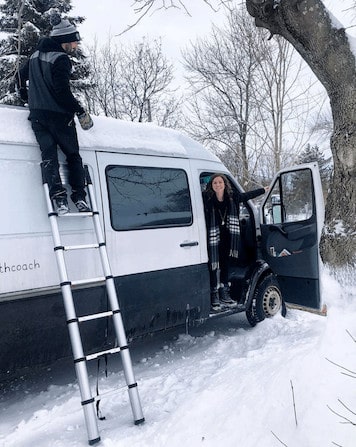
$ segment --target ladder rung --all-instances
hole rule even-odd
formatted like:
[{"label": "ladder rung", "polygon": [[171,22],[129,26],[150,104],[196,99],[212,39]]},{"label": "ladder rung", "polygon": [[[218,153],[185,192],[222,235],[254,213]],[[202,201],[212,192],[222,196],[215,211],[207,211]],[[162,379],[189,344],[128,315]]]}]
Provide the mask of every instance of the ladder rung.
[{"label": "ladder rung", "polygon": [[67,251],[72,250],[87,249],[98,248],[99,246],[99,244],[95,243],[93,244],[86,244],[80,245],[64,246],[64,250]]},{"label": "ladder rung", "polygon": [[89,284],[99,282],[103,282],[107,279],[104,277],[98,277],[96,278],[92,278],[79,280],[71,281],[71,285],[73,286],[80,285]]},{"label": "ladder rung", "polygon": [[120,352],[121,348],[119,347],[115,348],[114,348],[96,353],[88,355],[85,357],[87,361],[89,361],[97,358],[106,354],[113,354],[119,352]]},{"label": "ladder rung", "polygon": [[93,216],[93,212],[91,211],[89,212],[70,212],[65,214],[59,215],[57,216],[61,218],[74,217],[91,217]]},{"label": "ladder rung", "polygon": [[95,314],[94,314],[78,317],[78,321],[81,322],[83,322],[98,319],[106,317],[111,316],[113,315],[113,311],[105,311],[107,312],[103,312]]}]

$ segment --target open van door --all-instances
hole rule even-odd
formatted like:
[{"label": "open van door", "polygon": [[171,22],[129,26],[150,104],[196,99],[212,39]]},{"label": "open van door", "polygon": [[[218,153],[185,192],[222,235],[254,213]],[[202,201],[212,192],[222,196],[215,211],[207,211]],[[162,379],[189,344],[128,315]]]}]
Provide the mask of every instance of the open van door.
[{"label": "open van door", "polygon": [[284,298],[286,302],[315,309],[320,309],[320,279],[319,268],[320,264],[319,247],[319,242],[324,219],[324,203],[320,177],[317,163],[310,163],[281,171],[277,174],[272,183],[269,193],[261,205],[260,215],[261,229],[261,244],[262,256],[276,275]]}]

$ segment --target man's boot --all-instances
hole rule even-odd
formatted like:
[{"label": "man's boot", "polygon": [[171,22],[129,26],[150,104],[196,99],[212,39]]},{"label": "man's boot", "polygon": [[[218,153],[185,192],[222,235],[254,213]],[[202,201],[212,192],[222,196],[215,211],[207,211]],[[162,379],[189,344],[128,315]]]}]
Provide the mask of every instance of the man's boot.
[{"label": "man's boot", "polygon": [[68,202],[66,197],[56,197],[53,199],[55,206],[55,210],[59,216],[66,214],[69,212]]}]

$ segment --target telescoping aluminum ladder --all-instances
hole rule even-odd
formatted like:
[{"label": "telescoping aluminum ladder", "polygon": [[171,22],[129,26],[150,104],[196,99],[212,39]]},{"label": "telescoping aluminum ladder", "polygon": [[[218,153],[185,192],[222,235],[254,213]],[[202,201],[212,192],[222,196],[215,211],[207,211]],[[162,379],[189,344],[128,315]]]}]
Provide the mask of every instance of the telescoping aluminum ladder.
[{"label": "telescoping aluminum ladder", "polygon": [[[83,410],[87,429],[89,446],[98,443],[100,439],[95,408],[95,400],[91,392],[87,367],[87,361],[93,360],[105,355],[120,352],[134,420],[136,425],[144,422],[137,384],[135,380],[129,351],[119,306],[114,282],[108,258],[93,187],[87,166],[85,166],[86,181],[92,212],[68,213],[60,217],[70,218],[83,217],[92,217],[97,242],[93,244],[69,246],[62,246],[58,222],[59,215],[54,211],[52,202],[49,196],[49,188],[42,171],[43,183],[52,233],[56,258],[60,279],[60,284],[64,302],[65,311],[74,360],[77,378],[79,385]],[[114,348],[88,355],[84,354],[79,324],[83,322],[102,318],[112,318],[115,332],[119,347]],[[72,291],[72,286],[96,282],[105,281],[111,311],[82,316],[76,315]],[[64,254],[67,250],[99,249],[104,277],[71,281],[68,277]]]}]

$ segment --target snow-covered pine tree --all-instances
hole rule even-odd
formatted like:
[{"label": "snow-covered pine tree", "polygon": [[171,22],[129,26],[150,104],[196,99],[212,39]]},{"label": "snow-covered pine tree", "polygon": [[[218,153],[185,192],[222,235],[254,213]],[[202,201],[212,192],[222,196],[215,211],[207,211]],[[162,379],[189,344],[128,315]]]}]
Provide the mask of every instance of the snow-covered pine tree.
[{"label": "snow-covered pine tree", "polygon": [[[85,20],[84,17],[76,17],[68,16],[68,12],[72,9],[71,0],[4,0],[0,5],[0,32],[5,35],[0,41],[0,103],[15,105],[20,105],[22,104],[15,89],[15,74],[17,70],[31,55],[34,51],[41,36],[48,35],[51,29],[49,18],[51,9],[55,8],[65,17],[75,24],[80,24]],[[72,59],[73,61],[73,88],[80,91],[85,84],[85,79],[88,75],[89,68],[79,47],[76,57]]]}]

